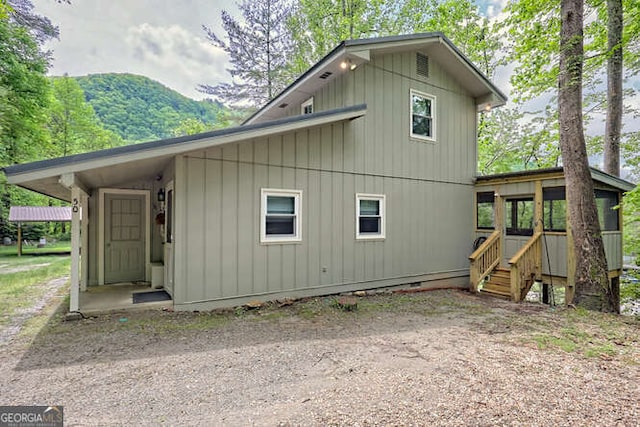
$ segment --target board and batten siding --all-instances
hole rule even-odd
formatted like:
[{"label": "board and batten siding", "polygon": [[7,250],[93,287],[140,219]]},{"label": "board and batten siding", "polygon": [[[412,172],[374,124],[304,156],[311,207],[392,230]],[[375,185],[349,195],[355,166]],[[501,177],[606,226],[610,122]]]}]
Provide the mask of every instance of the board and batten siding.
[{"label": "board and batten siding", "polygon": [[[468,256],[472,247],[469,232],[472,228],[472,185],[468,183],[446,183],[414,177],[355,172],[359,169],[355,164],[365,146],[358,146],[357,128],[363,124],[358,120],[200,151],[178,158],[176,166],[176,222],[181,224],[176,237],[176,287],[174,299],[177,308],[192,309],[227,305],[252,299],[271,299],[282,296],[302,296],[450,278],[455,285],[466,286],[468,278]],[[287,244],[260,244],[260,195],[263,188],[302,190],[302,242]],[[379,241],[357,241],[355,237],[355,193],[385,194],[386,198],[386,239]]]},{"label": "board and batten siding", "polygon": [[[476,145],[477,117],[474,99],[434,59],[429,62],[429,78],[419,77],[416,72],[416,51],[398,53],[374,54],[370,61],[359,66],[354,71],[346,70],[314,94],[314,111],[323,111],[360,104],[367,104],[367,114],[357,122],[354,131],[363,137],[355,140],[353,147],[354,153],[344,165],[349,171],[413,177],[454,182],[471,183],[476,172],[477,149]],[[436,96],[436,143],[409,139],[410,113],[410,89]],[[300,103],[289,107],[287,115],[300,115]]]}]

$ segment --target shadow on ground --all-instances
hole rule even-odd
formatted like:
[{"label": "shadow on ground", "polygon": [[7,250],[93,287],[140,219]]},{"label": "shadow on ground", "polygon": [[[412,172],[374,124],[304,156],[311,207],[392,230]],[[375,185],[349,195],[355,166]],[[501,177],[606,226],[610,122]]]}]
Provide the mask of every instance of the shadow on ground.
[{"label": "shadow on ground", "polygon": [[432,292],[404,295],[377,295],[358,298],[358,311],[346,312],[335,306],[335,297],[312,298],[282,308],[274,304],[256,310],[240,309],[200,313],[170,312],[158,310],[116,312],[69,322],[64,322],[61,308],[46,324],[28,347],[15,369],[20,371],[133,359],[139,359],[221,349],[230,349],[303,340],[355,339],[375,335],[429,328],[471,327],[480,323],[495,323],[504,314],[515,308],[512,304],[478,297],[463,291],[442,290]]}]

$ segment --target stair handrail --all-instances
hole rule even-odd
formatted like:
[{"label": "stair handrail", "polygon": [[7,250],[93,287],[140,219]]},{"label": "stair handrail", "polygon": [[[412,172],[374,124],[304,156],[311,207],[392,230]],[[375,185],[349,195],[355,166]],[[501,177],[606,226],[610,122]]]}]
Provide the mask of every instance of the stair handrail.
[{"label": "stair handrail", "polygon": [[535,279],[541,279],[542,253],[542,232],[535,232],[527,242],[509,261],[511,273],[511,297],[513,301],[520,301],[525,298]]},{"label": "stair handrail", "polygon": [[501,232],[496,230],[469,256],[470,264],[470,288],[472,292],[477,292],[478,286],[491,272],[496,267],[500,264],[501,254]]}]

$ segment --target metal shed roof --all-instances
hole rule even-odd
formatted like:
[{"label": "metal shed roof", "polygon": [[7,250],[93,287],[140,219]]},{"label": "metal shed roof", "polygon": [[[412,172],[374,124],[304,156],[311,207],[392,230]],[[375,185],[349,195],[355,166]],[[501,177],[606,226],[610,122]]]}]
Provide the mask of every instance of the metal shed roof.
[{"label": "metal shed roof", "polygon": [[71,207],[56,207],[16,206],[10,206],[9,221],[14,222],[70,222],[72,218],[72,214]]}]

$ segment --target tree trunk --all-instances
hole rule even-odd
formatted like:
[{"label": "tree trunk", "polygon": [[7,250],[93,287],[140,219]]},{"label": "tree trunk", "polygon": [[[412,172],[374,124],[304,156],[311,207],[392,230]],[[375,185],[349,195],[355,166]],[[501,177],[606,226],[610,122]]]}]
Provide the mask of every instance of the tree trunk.
[{"label": "tree trunk", "polygon": [[559,96],[560,145],[563,161],[566,184],[566,191],[569,220],[573,235],[576,262],[574,303],[587,309],[611,312],[619,312],[619,305],[613,294],[608,278],[607,264],[599,225],[592,178],[589,169],[582,118],[583,22],[583,12],[584,6],[582,0],[561,0],[561,26]]},{"label": "tree trunk", "polygon": [[604,171],[615,176],[620,176],[620,140],[622,120],[623,104],[622,81],[622,68],[623,62],[622,47],[623,15],[622,0],[607,0],[608,22],[607,26],[608,36],[608,49],[610,56],[608,60],[607,71],[607,109],[604,150]]}]

